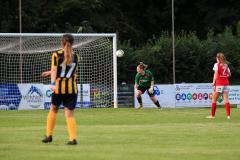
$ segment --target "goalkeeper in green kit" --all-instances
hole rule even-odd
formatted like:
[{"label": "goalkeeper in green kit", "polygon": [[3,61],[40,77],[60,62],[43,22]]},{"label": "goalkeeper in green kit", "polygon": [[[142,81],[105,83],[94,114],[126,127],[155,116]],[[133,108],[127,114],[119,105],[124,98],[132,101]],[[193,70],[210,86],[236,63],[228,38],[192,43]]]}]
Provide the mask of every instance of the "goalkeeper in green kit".
[{"label": "goalkeeper in green kit", "polygon": [[136,91],[136,95],[139,105],[137,108],[137,109],[141,109],[143,106],[142,102],[142,98],[141,96],[147,89],[147,92],[149,96],[155,105],[160,109],[161,109],[159,102],[154,94],[154,78],[152,73],[148,70],[146,70],[148,66],[146,65],[142,62],[140,62],[140,63],[137,67],[137,73],[135,77],[135,86],[134,86]]}]

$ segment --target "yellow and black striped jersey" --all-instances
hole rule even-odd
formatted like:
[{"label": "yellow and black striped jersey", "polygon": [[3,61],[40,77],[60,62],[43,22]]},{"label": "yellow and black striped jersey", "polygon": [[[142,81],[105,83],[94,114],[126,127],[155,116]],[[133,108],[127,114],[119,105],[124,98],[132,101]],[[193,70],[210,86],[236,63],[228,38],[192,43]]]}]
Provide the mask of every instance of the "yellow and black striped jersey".
[{"label": "yellow and black striped jersey", "polygon": [[58,50],[60,51],[53,52],[52,57],[52,66],[56,66],[57,67],[56,86],[56,91],[53,93],[58,94],[77,94],[77,86],[76,82],[77,76],[76,72],[79,60],[77,55],[73,53],[73,60],[71,64],[69,65],[63,65],[62,63],[64,60],[64,51],[62,50]]}]

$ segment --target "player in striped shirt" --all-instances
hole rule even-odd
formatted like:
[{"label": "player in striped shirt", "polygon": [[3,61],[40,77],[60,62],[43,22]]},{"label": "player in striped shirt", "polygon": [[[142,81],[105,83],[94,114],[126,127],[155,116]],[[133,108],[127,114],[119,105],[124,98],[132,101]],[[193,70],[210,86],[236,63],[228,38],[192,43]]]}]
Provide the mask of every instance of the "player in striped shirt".
[{"label": "player in striped shirt", "polygon": [[74,40],[72,34],[63,34],[61,42],[63,49],[52,53],[51,72],[44,72],[42,75],[44,76],[51,75],[51,83],[50,88],[52,91],[51,107],[47,119],[47,126],[46,137],[41,142],[46,143],[52,142],[52,137],[56,119],[57,111],[62,103],[64,107],[64,111],[67,123],[69,135],[69,142],[66,144],[73,145],[77,145],[76,136],[76,122],[73,116],[73,114],[76,104],[77,100],[77,96],[78,90],[77,91],[76,77],[77,79],[76,73],[78,62],[78,56],[73,52],[72,47]]},{"label": "player in striped shirt", "polygon": [[217,53],[216,59],[217,63],[215,63],[213,68],[214,72],[214,75],[212,85],[214,86],[214,90],[212,98],[212,102],[211,115],[206,118],[208,118],[212,119],[215,118],[216,106],[216,104],[219,94],[222,93],[226,109],[226,113],[227,119],[230,119],[230,105],[228,96],[229,94],[229,90],[228,85],[229,87],[229,81],[228,79],[231,75],[231,73],[227,63],[227,61],[223,53]]}]

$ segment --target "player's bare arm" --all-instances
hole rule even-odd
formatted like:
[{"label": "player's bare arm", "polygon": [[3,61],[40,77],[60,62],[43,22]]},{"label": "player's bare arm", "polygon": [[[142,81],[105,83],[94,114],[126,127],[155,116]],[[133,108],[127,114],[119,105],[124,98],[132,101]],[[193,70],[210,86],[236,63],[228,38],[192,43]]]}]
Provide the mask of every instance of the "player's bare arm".
[{"label": "player's bare arm", "polygon": [[212,85],[214,86],[215,85],[218,74],[218,71],[215,71],[214,73]]},{"label": "player's bare arm", "polygon": [[46,71],[42,73],[41,76],[44,77],[49,77],[51,75],[51,71]]}]

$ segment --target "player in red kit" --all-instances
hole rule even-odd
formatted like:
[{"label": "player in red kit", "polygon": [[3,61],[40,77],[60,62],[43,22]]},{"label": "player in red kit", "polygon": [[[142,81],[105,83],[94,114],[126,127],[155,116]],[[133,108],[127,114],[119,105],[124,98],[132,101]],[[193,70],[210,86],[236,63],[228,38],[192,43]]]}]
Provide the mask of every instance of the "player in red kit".
[{"label": "player in red kit", "polygon": [[228,89],[229,81],[228,79],[231,75],[231,73],[227,63],[227,61],[223,53],[218,53],[216,57],[217,63],[215,63],[213,69],[214,71],[214,75],[212,85],[214,86],[214,90],[212,98],[212,102],[211,115],[207,117],[212,119],[215,118],[216,106],[216,102],[220,93],[222,93],[226,109],[227,120],[228,119],[230,119],[230,105],[228,96],[229,92],[229,87]]}]

